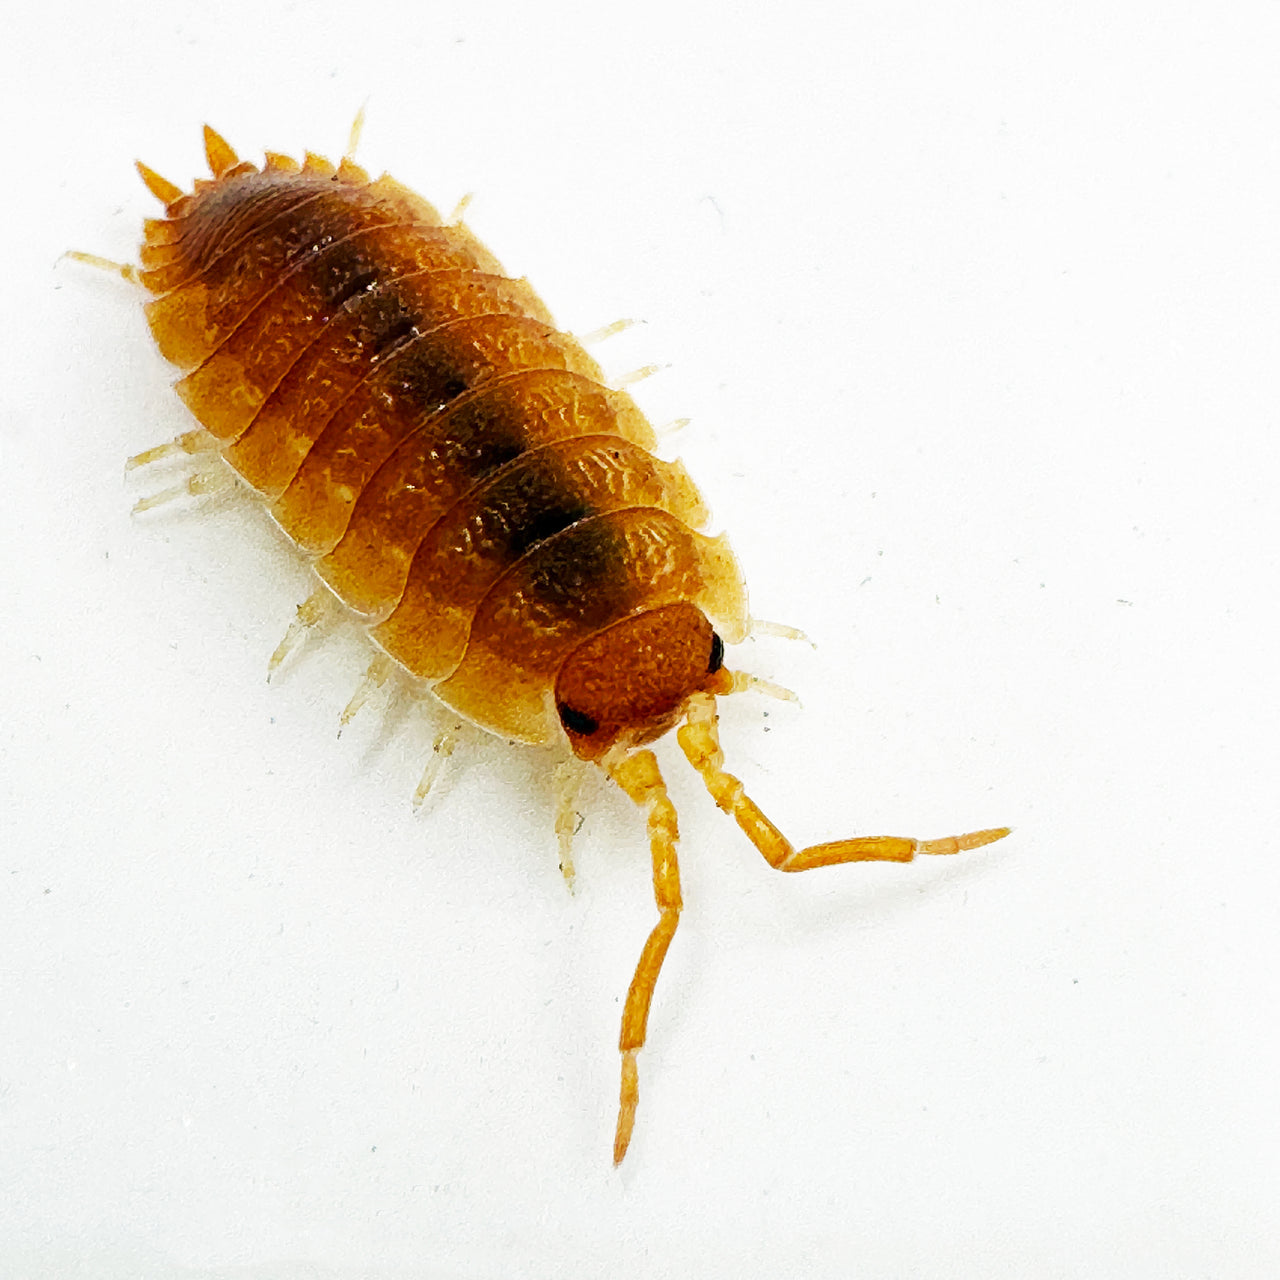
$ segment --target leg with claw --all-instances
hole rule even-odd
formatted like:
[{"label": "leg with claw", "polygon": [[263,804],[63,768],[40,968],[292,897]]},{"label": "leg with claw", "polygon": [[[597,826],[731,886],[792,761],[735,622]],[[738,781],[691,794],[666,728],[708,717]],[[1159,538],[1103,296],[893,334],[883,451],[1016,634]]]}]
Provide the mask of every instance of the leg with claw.
[{"label": "leg with claw", "polygon": [[375,653],[359,685],[341,714],[340,721],[339,735],[364,706],[372,694],[383,687],[395,672],[395,661],[383,653]]},{"label": "leg with claw", "polygon": [[318,625],[332,614],[335,602],[332,594],[327,588],[319,587],[303,602],[297,607],[296,616],[268,662],[268,679],[288,656],[294,652],[302,642]]},{"label": "leg with claw", "polygon": [[417,810],[424,804],[444,765],[453,756],[464,730],[463,722],[459,721],[449,728],[438,733],[433,742],[432,751],[412,799],[413,808]]},{"label": "leg with claw", "polygon": [[634,327],[638,322],[632,319],[619,319],[590,332],[579,336],[579,341],[584,345],[591,345]]},{"label": "leg with claw", "polygon": [[125,464],[126,471],[131,471],[140,467],[148,466],[159,461],[188,456],[204,455],[215,452],[218,446],[218,440],[202,429],[182,433],[173,440],[150,448],[128,458]]},{"label": "leg with claw", "polygon": [[226,494],[234,484],[233,478],[226,468],[218,467],[193,472],[183,481],[138,500],[132,508],[133,514],[139,515],[188,496],[198,498],[211,495]]},{"label": "leg with claw", "polygon": [[577,806],[578,798],[585,775],[586,767],[583,762],[574,757],[557,766],[555,777],[557,796],[555,827],[559,852],[559,866],[570,894],[574,891],[575,869],[572,854],[572,842],[582,819]]},{"label": "leg with claw", "polygon": [[646,807],[652,861],[654,893],[660,916],[645,944],[628,992],[622,1019],[619,1048],[622,1054],[620,1105],[613,1152],[615,1166],[624,1159],[631,1137],[638,1100],[637,1054],[645,1042],[648,1015],[658,976],[678,923],[682,905],[676,847],[678,836],[677,817],[653,753],[645,749],[608,767],[610,776],[636,804]]}]

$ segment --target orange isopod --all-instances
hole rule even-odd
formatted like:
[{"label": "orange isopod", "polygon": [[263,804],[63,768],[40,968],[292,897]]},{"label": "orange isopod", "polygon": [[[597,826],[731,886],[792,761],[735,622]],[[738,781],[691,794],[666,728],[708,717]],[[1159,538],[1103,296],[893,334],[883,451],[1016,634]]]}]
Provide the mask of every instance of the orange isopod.
[{"label": "orange isopod", "polygon": [[[627,393],[605,385],[600,369],[574,338],[559,332],[526,281],[511,279],[457,218],[446,223],[428,203],[387,176],[373,180],[351,160],[360,120],[339,166],[308,153],[301,164],[275,152],[255,167],[206,126],[205,149],[212,175],[186,193],[140,163],[139,173],[166,213],[147,222],[138,267],[105,263],[150,292],[146,315],[161,352],[184,373],[176,388],[201,427],[130,461],[136,464],[178,452],[219,455],[310,559],[320,582],[272,664],[329,609],[345,609],[363,625],[377,653],[366,683],[380,684],[397,665],[464,720],[511,742],[559,745],[565,760],[595,763],[646,813],[658,921],[644,944],[621,1016],[622,1079],[613,1158],[620,1163],[630,1142],[638,1097],[637,1065],[655,985],[681,913],[676,814],[649,743],[670,730],[720,808],[731,815],[771,866],[782,871],[970,850],[1005,836],[1006,827],[935,840],[862,836],[796,850],[724,769],[715,698],[766,683],[724,666],[724,644],[743,641],[751,627],[742,577],[726,539],[699,532],[707,513],[683,466],[654,457],[655,433]],[[573,798],[563,791],[557,829],[567,879]],[[198,493],[215,473],[202,470],[183,487]]]}]

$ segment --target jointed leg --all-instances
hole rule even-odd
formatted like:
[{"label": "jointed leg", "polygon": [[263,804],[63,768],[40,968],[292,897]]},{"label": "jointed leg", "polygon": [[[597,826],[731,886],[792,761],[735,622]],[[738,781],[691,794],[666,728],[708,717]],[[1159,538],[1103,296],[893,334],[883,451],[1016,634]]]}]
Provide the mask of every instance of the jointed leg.
[{"label": "jointed leg", "polygon": [[138,500],[132,509],[135,516],[187,496],[198,497],[226,492],[233,486],[233,477],[227,469],[217,465],[218,441],[203,428],[181,433],[173,440],[150,448],[128,458],[124,470],[129,471],[176,458],[196,458],[196,468],[182,481]]},{"label": "jointed leg", "polygon": [[558,844],[560,869],[570,894],[574,891],[575,871],[572,853],[572,843],[581,821],[577,806],[578,798],[585,775],[586,765],[574,756],[558,765],[555,774],[557,797],[555,828]]},{"label": "jointed leg", "polygon": [[682,904],[676,850],[678,836],[677,817],[653,753],[645,749],[609,767],[610,775],[634,802],[647,808],[647,824],[652,855],[654,896],[661,915],[646,941],[629,989],[623,1013],[619,1046],[622,1056],[620,1103],[613,1153],[615,1166],[624,1158],[631,1138],[638,1098],[638,1077],[636,1057],[646,1038],[647,1020],[656,983],[666,954],[677,927]]},{"label": "jointed leg", "polygon": [[395,661],[383,652],[376,650],[360,683],[340,715],[339,735],[362,709],[373,694],[384,686],[394,675],[396,671]]},{"label": "jointed leg", "polygon": [[723,754],[720,747],[714,698],[709,695],[695,695],[689,706],[687,721],[678,731],[677,737],[684,754],[703,779],[718,807],[730,814],[773,868],[789,872],[858,861],[910,861],[917,855],[948,855],[982,846],[1009,835],[1009,828],[997,828],[926,841],[910,838],[881,836],[857,838],[825,843],[797,850],[748,797],[740,780],[723,770]]},{"label": "jointed leg", "polygon": [[161,461],[183,456],[196,456],[215,452],[219,446],[216,438],[201,428],[183,433],[171,441],[150,448],[128,458],[125,464],[126,472]]},{"label": "jointed leg", "polygon": [[268,679],[287,657],[295,651],[302,642],[321,623],[329,619],[333,614],[335,601],[333,593],[321,585],[303,602],[297,606],[296,615],[283,638],[271,656],[268,666]]},{"label": "jointed leg", "polygon": [[459,721],[453,725],[439,732],[433,742],[432,751],[413,796],[412,803],[415,810],[422,806],[435,783],[445,762],[449,760],[457,748],[464,726],[463,722]]}]

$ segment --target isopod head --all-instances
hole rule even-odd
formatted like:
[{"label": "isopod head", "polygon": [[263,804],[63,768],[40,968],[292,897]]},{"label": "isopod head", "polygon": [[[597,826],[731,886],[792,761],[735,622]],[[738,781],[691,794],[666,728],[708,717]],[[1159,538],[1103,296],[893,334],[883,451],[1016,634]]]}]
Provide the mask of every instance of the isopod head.
[{"label": "isopod head", "polygon": [[689,698],[697,692],[722,692],[723,643],[700,608],[683,601],[621,620],[580,644],[561,667],[555,687],[556,707],[574,753],[582,759],[597,760],[615,746],[638,747],[662,736],[682,719]]}]

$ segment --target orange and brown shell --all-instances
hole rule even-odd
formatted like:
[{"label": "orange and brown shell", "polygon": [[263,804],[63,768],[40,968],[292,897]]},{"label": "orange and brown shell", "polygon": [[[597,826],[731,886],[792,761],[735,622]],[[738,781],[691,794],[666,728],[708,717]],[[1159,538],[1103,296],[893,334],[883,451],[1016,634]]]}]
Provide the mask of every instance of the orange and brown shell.
[{"label": "orange and brown shell", "polygon": [[261,168],[240,160],[215,133],[205,132],[212,174],[186,194],[139,165],[167,213],[146,223],[139,278],[151,293],[148,322],[163,355],[185,372],[176,390],[337,597],[364,622],[372,639],[462,716],[497,735],[531,744],[552,741],[564,730],[580,756],[597,757],[616,741],[643,742],[669,728],[690,694],[713,685],[724,641],[742,640],[747,622],[745,591],[728,542],[699,533],[706,509],[682,465],[654,457],[654,432],[629,396],[604,384],[600,369],[574,338],[558,331],[528,282],[507,277],[492,254],[460,223],[446,225],[432,206],[387,176],[374,180],[347,159],[337,167],[309,153],[302,164],[270,152]]}]

